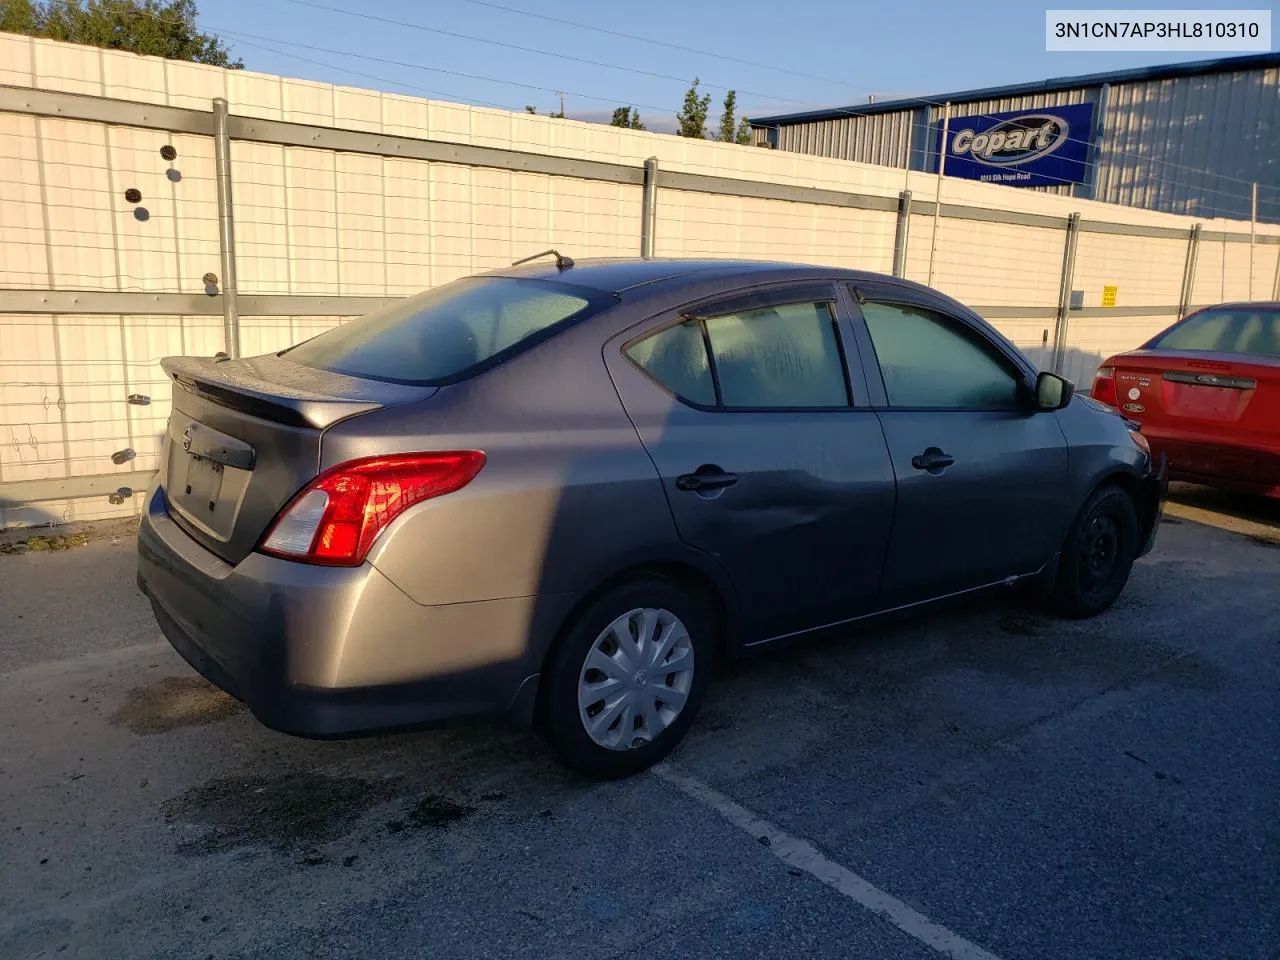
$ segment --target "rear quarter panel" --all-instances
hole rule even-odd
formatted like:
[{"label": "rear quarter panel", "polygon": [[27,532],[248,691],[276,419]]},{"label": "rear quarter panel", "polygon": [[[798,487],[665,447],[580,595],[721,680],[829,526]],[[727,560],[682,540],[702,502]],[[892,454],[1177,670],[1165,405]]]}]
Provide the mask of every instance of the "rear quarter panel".
[{"label": "rear quarter panel", "polygon": [[486,454],[486,465],[465,489],[411,508],[388,528],[370,553],[369,561],[419,604],[468,603],[514,597],[570,599],[583,595],[620,572],[643,563],[686,562],[700,569],[727,591],[723,573],[711,559],[684,546],[679,539],[656,471],[624,411],[602,360],[601,344],[612,325],[592,321],[564,333],[471,380],[447,387],[423,403],[358,417],[326,432],[322,449],[324,466],[375,453],[477,448]]}]

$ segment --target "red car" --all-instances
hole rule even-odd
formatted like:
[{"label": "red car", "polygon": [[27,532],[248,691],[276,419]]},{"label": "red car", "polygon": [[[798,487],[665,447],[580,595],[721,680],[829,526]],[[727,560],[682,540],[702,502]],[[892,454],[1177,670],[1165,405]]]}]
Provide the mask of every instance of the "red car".
[{"label": "red car", "polygon": [[1127,417],[1139,423],[1154,452],[1168,455],[1170,478],[1280,498],[1280,302],[1220,304],[1196,311],[1133,351],[1111,357],[1097,370],[1091,397],[1120,410]]}]

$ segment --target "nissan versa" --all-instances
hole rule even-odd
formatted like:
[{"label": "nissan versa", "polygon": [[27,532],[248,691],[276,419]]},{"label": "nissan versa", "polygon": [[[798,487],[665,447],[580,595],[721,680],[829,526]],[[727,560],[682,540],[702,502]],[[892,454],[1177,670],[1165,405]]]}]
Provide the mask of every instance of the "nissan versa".
[{"label": "nissan versa", "polygon": [[1151,548],[1163,502],[1166,475],[1134,424],[1031,363],[970,309],[921,285],[872,273],[768,263],[662,260],[571,261],[552,260],[467,278],[404,300],[277,354],[242,360],[166,358],[174,398],[157,482],[149,492],[139,534],[139,582],[173,647],[208,679],[245,702],[266,726],[307,737],[337,737],[495,714],[540,726],[567,764],[593,777],[626,776],[659,760],[685,735],[705,694],[712,661],[875,616],[1023,584],[1068,617],[1105,611],[1123,589],[1135,559]]}]

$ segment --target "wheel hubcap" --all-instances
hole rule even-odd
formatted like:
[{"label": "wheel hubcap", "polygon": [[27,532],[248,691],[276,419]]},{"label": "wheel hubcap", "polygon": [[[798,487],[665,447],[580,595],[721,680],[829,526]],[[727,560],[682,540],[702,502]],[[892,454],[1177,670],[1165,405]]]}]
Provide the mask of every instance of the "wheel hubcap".
[{"label": "wheel hubcap", "polygon": [[578,693],[579,712],[586,732],[596,744],[611,750],[629,750],[651,742],[677,718],[686,703],[693,679],[694,653],[686,626],[673,614],[665,609],[637,608],[617,618],[595,639],[580,673]]},{"label": "wheel hubcap", "polygon": [[1081,566],[1080,570],[1082,586],[1089,590],[1096,590],[1108,582],[1116,566],[1120,551],[1120,538],[1118,525],[1112,516],[1095,514],[1086,525],[1082,535]]}]

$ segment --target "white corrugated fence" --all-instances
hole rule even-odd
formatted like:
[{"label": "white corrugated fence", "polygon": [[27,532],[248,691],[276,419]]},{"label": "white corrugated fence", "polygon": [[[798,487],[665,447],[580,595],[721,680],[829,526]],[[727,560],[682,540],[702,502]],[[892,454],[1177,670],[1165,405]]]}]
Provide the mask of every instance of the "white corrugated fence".
[{"label": "white corrugated fence", "polygon": [[[1243,222],[1200,220],[876,166],[453,104],[0,34],[0,526],[103,518],[137,512],[141,489],[154,469],[170,396],[157,360],[176,353],[210,355],[226,348],[212,100],[227,100],[241,354],[276,351],[384,301],[554,247],[576,258],[639,255],[645,211],[644,160],[656,157],[655,255],[778,259],[893,272],[898,248],[903,276],[926,281],[976,308],[1040,362],[1086,384],[1104,355],[1133,346],[1176,319],[1180,307],[1273,295],[1280,256],[1280,228]],[[1073,213],[1078,223],[1066,298],[1063,267]],[[1081,291],[1080,309],[1066,309],[1070,291]]]}]

